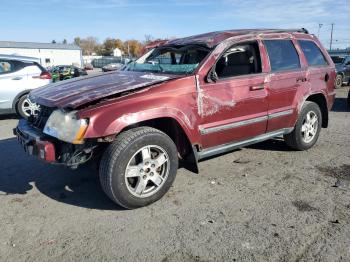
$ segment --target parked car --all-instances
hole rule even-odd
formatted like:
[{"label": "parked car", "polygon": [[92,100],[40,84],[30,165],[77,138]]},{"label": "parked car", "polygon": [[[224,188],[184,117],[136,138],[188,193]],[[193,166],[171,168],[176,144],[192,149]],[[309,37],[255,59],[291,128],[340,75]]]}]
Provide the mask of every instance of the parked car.
[{"label": "parked car", "polygon": [[335,95],[334,89],[335,69],[332,60],[317,38],[303,30],[237,30],[209,33],[170,41],[130,63],[122,70],[99,75],[92,78],[78,79],[35,90],[30,95],[31,101],[40,104],[40,114],[27,120],[21,120],[14,131],[27,152],[49,163],[58,163],[73,168],[91,161],[98,164],[100,181],[104,191],[115,203],[130,209],[145,206],[159,199],[168,191],[176,176],[179,158],[183,162],[183,166],[198,173],[198,161],[248,145],[283,135],[286,144],[296,150],[306,150],[312,147],[318,139],[321,129],[328,126],[329,111],[333,104]]},{"label": "parked car", "polygon": [[87,73],[86,70],[75,66],[69,65],[58,65],[60,66],[56,66],[51,69],[52,78],[53,82],[55,82],[70,79],[76,77],[84,76],[88,74]]},{"label": "parked car", "polygon": [[93,70],[94,68],[92,64],[86,64],[84,67],[85,70]]},{"label": "parked car", "polygon": [[343,84],[345,84],[349,85],[350,83],[350,55],[346,56],[331,56],[336,68],[336,74],[335,87],[338,88],[342,87]]},{"label": "parked car", "polygon": [[27,99],[27,95],[31,90],[49,84],[51,81],[51,74],[43,68],[39,63],[39,59],[31,57],[8,55],[0,55],[0,114],[5,114],[16,113],[22,117],[27,117],[31,114],[37,114],[38,110],[38,105],[32,103]]},{"label": "parked car", "polygon": [[123,66],[123,64],[119,63],[111,63],[107,65],[102,67],[102,71],[104,72],[115,71],[121,69]]}]

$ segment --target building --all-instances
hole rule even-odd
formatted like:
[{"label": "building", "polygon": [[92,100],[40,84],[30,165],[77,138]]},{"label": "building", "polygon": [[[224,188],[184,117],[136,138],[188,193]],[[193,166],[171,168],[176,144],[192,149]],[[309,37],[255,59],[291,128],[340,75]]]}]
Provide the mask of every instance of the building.
[{"label": "building", "polygon": [[83,64],[82,52],[81,48],[75,45],[69,44],[47,43],[20,42],[4,41],[0,41],[0,54],[11,55],[16,55],[34,57],[39,58],[41,65],[45,67],[59,65],[71,65],[73,64],[81,67]]},{"label": "building", "polygon": [[119,48],[115,48],[113,51],[113,56],[116,57],[122,57],[122,52]]}]

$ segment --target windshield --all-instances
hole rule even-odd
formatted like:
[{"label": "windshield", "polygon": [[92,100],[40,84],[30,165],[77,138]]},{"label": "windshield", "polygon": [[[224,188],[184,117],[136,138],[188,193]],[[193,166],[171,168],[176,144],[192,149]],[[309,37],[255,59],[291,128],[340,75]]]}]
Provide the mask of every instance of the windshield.
[{"label": "windshield", "polygon": [[207,56],[211,49],[195,45],[187,45],[185,46],[163,46],[153,49],[137,60],[128,64],[124,69],[126,71],[131,71],[152,72],[156,73],[179,74],[189,74],[193,73],[203,59]]},{"label": "windshield", "polygon": [[335,64],[342,64],[344,60],[344,58],[342,57],[336,56],[332,56],[331,58]]}]

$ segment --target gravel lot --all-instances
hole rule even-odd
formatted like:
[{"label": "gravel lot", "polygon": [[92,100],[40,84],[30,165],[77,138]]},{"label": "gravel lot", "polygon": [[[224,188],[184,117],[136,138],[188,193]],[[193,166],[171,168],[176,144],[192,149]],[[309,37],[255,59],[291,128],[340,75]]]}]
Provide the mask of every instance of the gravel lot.
[{"label": "gravel lot", "polygon": [[96,174],[85,168],[74,171],[61,167],[47,165],[25,155],[11,131],[18,121],[13,117],[5,116],[0,119],[0,261],[195,261],[350,261],[350,112],[345,99],[349,87],[337,91],[336,103],[330,116],[330,128],[322,130],[317,146],[306,152],[290,151],[280,139],[271,140],[200,163],[200,175],[181,169],[171,190],[162,200],[148,207],[130,211],[121,209],[110,201],[100,189]]}]

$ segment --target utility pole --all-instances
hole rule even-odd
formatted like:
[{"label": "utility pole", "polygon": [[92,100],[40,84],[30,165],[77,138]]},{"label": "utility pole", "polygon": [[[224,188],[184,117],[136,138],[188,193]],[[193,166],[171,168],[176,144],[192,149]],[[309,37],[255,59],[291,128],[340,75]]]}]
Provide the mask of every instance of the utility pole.
[{"label": "utility pole", "polygon": [[317,37],[319,38],[320,32],[320,30],[323,25],[324,24],[320,23],[319,22],[318,33]]},{"label": "utility pole", "polygon": [[330,52],[332,49],[333,35],[334,22],[333,24],[332,22],[331,27],[331,31],[330,46]]}]

